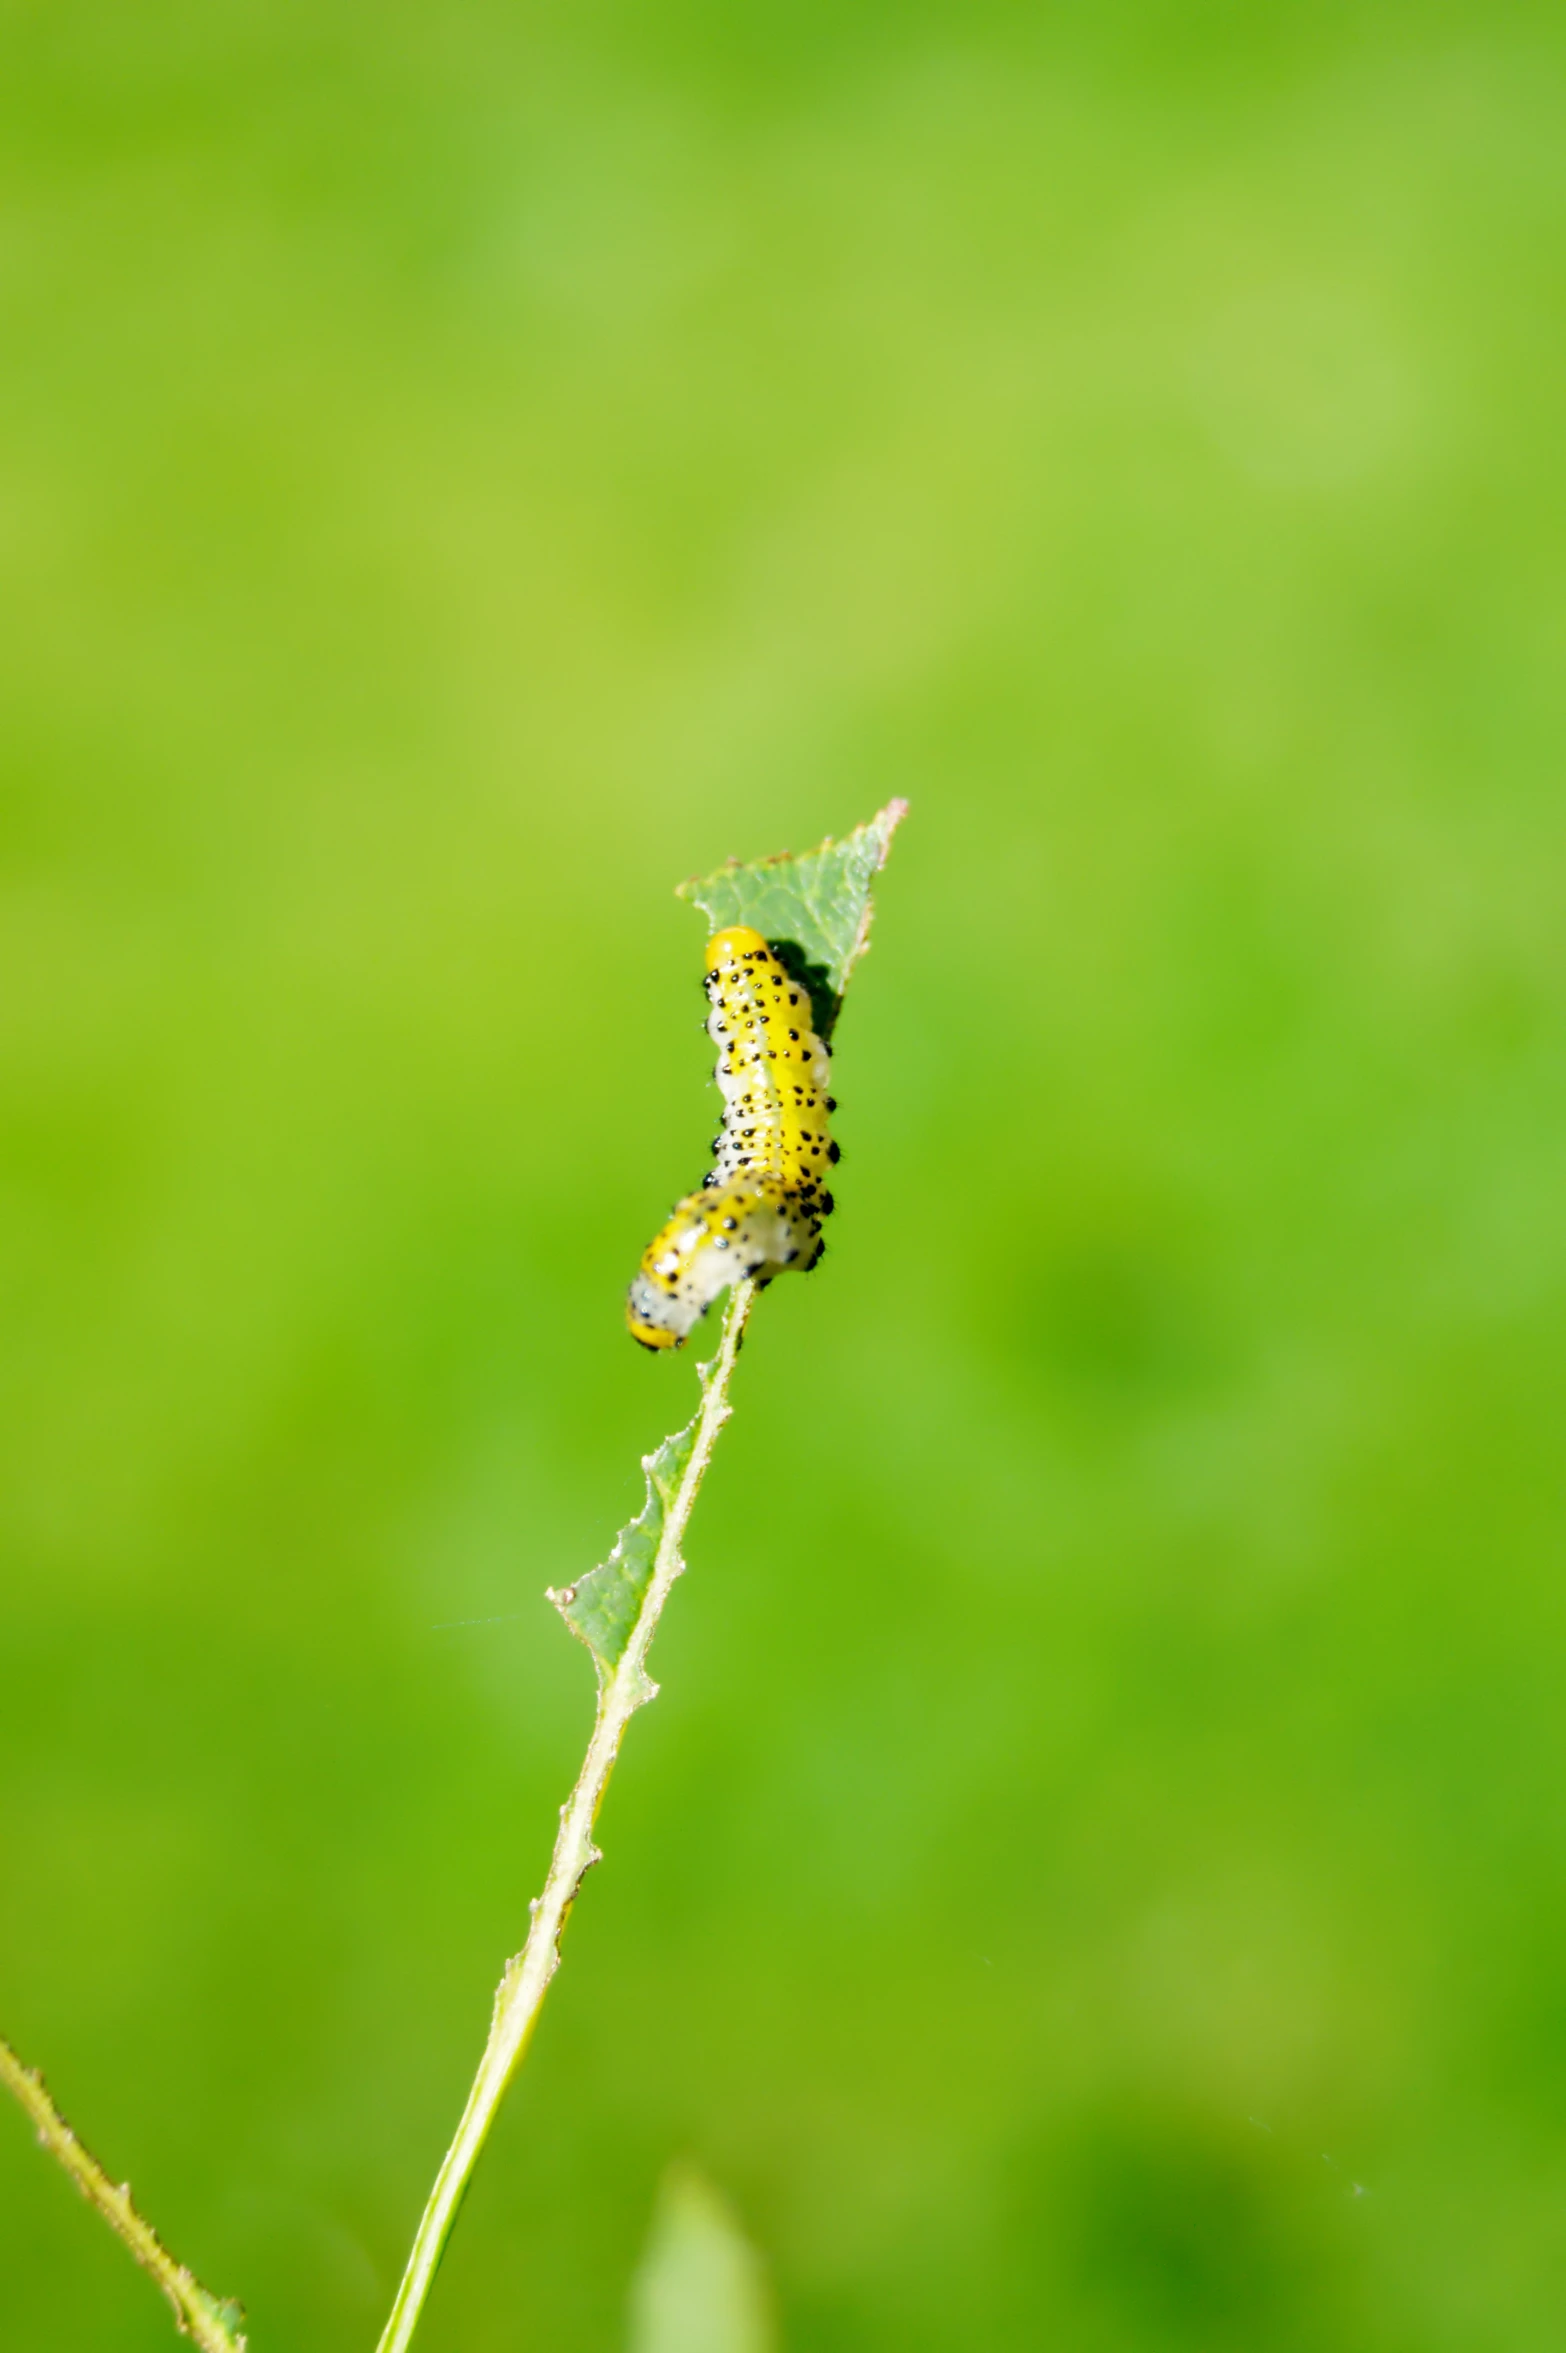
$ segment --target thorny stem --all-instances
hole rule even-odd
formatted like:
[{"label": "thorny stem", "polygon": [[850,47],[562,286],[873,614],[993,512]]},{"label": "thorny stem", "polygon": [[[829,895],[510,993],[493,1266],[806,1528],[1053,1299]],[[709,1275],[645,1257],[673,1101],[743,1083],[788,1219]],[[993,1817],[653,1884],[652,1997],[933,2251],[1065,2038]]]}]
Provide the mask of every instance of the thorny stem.
[{"label": "thorny stem", "polygon": [[532,1905],[532,1924],[524,1949],[509,1962],[497,1992],[489,2037],[458,2128],[439,2168],[377,2353],[404,2353],[413,2336],[459,2208],[495,2116],[528,2046],[547,1990],[559,1963],[559,1941],[582,1878],[601,1857],[592,1840],[593,1827],[629,1718],[652,1693],[644,1665],[664,1604],[682,1565],[681,1542],[719,1431],[729,1415],[728,1386],[754,1295],[754,1285],[744,1281],[732,1295],[709,1378],[691,1456],[666,1515],[645,1597],[624,1652],[600,1691],[595,1723],[579,1777],[565,1807],[542,1895]]},{"label": "thorny stem", "polygon": [[241,2332],[242,2315],[236,2305],[223,2305],[207,2293],[187,2268],[176,2262],[132,2203],[128,2184],[114,2185],[59,2113],[39,2072],[25,2067],[10,2045],[0,2038],[0,2080],[13,2093],[34,2124],[40,2144],[50,2150],[90,2204],[95,2207],[145,2270],[153,2277],[173,2307],[179,2329],[207,2353],[244,2353],[246,2340]]}]

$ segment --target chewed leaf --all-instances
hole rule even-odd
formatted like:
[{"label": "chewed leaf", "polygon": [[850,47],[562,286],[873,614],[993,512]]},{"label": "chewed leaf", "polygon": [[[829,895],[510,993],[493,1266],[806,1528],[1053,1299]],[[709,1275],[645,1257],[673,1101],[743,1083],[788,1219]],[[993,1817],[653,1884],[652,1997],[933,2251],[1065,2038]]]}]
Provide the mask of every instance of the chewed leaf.
[{"label": "chewed leaf", "polygon": [[[563,1590],[548,1593],[570,1628],[591,1650],[601,1681],[611,1675],[620,1662],[639,1615],[666,1528],[669,1513],[695,1448],[701,1416],[700,1410],[687,1425],[664,1440],[654,1453],[643,1458],[647,1497],[639,1514],[621,1530],[606,1561]],[[705,1390],[711,1367],[699,1367]]]},{"label": "chewed leaf", "polygon": [[816,849],[796,856],[785,854],[745,864],[733,861],[709,876],[680,884],[678,894],[703,909],[715,931],[743,922],[762,934],[796,975],[810,987],[817,1027],[823,1037],[829,1036],[851,972],[869,942],[872,881],[887,859],[893,835],[908,805],[896,799],[839,843],[829,838]]}]

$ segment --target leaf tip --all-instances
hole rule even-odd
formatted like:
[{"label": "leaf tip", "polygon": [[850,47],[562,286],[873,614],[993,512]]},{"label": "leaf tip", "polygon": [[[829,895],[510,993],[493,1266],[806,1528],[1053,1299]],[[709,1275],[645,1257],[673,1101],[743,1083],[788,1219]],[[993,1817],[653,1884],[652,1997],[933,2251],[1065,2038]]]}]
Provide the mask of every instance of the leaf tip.
[{"label": "leaf tip", "polygon": [[886,866],[894,835],[909,813],[910,804],[906,797],[898,796],[888,803],[871,823],[881,829],[881,852],[877,865],[877,872]]}]

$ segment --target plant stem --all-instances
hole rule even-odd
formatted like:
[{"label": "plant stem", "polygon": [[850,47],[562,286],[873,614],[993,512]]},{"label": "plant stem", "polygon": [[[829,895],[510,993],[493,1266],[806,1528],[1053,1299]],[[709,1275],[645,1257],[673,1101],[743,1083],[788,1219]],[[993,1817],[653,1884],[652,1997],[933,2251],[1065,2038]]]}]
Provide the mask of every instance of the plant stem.
[{"label": "plant stem", "polygon": [[220,2305],[183,2265],[178,2265],[133,2205],[128,2184],[115,2185],[75,2135],[55,2105],[40,2074],[24,2066],[10,2045],[0,2038],[0,2078],[32,2119],[40,2143],[52,2152],[89,2203],[94,2206],[168,2298],[181,2333],[190,2336],[207,2353],[245,2353],[238,2307]]},{"label": "plant stem", "polygon": [[532,1905],[532,1924],[523,1950],[509,1962],[497,1992],[489,2037],[463,2113],[426,2203],[378,2353],[403,2353],[410,2344],[461,2203],[499,2106],[523,2058],[559,1959],[559,1940],[583,1876],[601,1857],[592,1840],[593,1828],[630,1716],[654,1693],[645,1676],[646,1657],[667,1597],[683,1565],[680,1545],[719,1431],[729,1415],[728,1386],[754,1295],[754,1285],[743,1281],[732,1294],[706,1390],[693,1450],[666,1516],[646,1592],[632,1632],[614,1671],[602,1681],[593,1731],[576,1785],[561,1812],[560,1827],[542,1894]]}]

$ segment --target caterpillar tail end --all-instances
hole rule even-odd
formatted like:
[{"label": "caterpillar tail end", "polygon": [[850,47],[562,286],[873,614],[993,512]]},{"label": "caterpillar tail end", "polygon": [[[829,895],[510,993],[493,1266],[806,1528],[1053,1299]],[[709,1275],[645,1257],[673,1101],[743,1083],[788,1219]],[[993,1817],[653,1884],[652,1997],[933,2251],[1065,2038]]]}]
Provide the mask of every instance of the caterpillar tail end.
[{"label": "caterpillar tail end", "polygon": [[647,1311],[647,1306],[642,1297],[643,1286],[640,1279],[633,1285],[626,1302],[625,1319],[630,1336],[642,1347],[653,1352],[672,1351],[683,1345],[688,1333],[671,1327],[667,1322],[655,1320]]}]

